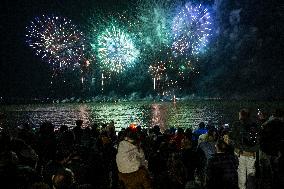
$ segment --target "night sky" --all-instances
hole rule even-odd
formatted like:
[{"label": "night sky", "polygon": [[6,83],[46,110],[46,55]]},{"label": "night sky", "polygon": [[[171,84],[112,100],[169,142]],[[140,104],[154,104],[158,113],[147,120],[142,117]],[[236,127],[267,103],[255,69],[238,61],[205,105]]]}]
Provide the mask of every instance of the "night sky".
[{"label": "night sky", "polygon": [[[232,3],[222,4],[223,8],[219,13],[219,20],[218,37],[212,40],[211,47],[201,66],[199,67],[201,74],[186,84],[188,88],[187,92],[191,91],[200,96],[237,97],[248,96],[252,98],[279,99],[283,99],[284,95],[283,86],[284,83],[283,54],[283,9],[275,0],[268,3],[265,1],[233,1]],[[49,87],[50,77],[50,67],[37,56],[34,53],[25,42],[26,27],[35,16],[40,16],[44,14],[56,14],[65,16],[69,18],[80,27],[86,22],[86,17],[94,10],[101,10],[109,13],[122,11],[131,9],[135,1],[125,0],[54,0],[50,1],[44,0],[23,0],[15,1],[6,0],[1,1],[0,22],[1,48],[0,53],[0,97],[5,99],[18,98],[34,98],[49,97],[51,92]],[[242,9],[240,16],[239,30],[236,32],[233,25],[229,23],[230,12],[236,9]],[[145,80],[143,93],[147,93],[148,87],[152,85]],[[237,33],[235,41],[228,41],[228,35]],[[59,95],[73,96],[63,91],[54,91]],[[200,1],[211,5],[213,1]],[[256,34],[249,33],[254,29],[257,31]],[[73,87],[72,90],[80,90]],[[79,91],[76,95],[80,95]],[[134,92],[134,90],[128,92]]]}]

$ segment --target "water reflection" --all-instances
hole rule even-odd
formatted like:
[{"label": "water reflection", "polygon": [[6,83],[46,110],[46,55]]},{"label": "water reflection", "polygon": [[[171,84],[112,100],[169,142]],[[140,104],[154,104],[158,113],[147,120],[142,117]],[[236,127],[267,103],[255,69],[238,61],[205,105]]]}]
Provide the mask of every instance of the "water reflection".
[{"label": "water reflection", "polygon": [[160,128],[162,132],[166,129],[166,121],[168,120],[166,120],[168,116],[168,110],[166,106],[161,104],[156,104],[156,103],[151,105],[151,115],[152,113],[151,126],[153,126],[158,125]]},{"label": "water reflection", "polygon": [[146,104],[126,103],[109,103],[105,104],[103,103],[101,104],[90,104],[91,110],[91,115],[90,117],[92,122],[109,122],[113,120],[115,124],[116,130],[120,131],[119,130],[128,126],[132,123],[137,123],[135,124],[140,125],[143,127],[147,127],[148,122],[147,121],[147,116],[148,112]]},{"label": "water reflection", "polygon": [[25,121],[29,121],[37,127],[44,121],[50,121],[57,127],[58,127],[64,124],[70,127],[74,127],[76,119],[81,119],[84,121],[83,126],[88,126],[94,122],[103,123],[108,123],[113,119],[117,131],[134,123],[146,128],[155,125],[159,125],[162,130],[171,127],[196,128],[198,124],[202,121],[206,123],[210,121],[216,126],[226,123],[231,123],[232,121],[237,119],[237,112],[240,107],[250,107],[252,114],[259,108],[268,108],[281,107],[281,103],[268,103],[236,102],[203,101],[199,102],[181,102],[173,103],[134,102],[112,103],[97,103],[75,104],[63,104],[29,105],[24,105],[0,106],[0,112],[5,112],[8,121],[11,126],[17,126]]}]

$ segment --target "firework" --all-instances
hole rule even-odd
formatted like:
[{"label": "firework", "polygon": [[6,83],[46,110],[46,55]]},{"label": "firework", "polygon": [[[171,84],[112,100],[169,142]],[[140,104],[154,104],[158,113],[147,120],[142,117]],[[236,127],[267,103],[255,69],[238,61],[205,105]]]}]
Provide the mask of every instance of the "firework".
[{"label": "firework", "polygon": [[149,66],[149,71],[152,77],[155,78],[157,79],[155,80],[161,80],[166,70],[166,64],[164,62],[160,61],[157,63]]},{"label": "firework", "polygon": [[140,37],[143,39],[144,43],[147,47],[151,47],[153,49],[161,48],[163,46],[170,46],[172,40],[171,33],[171,23],[170,25],[172,18],[171,14],[172,4],[168,1],[160,0],[148,1],[144,1],[142,0],[138,2],[138,16],[139,33]]},{"label": "firework", "polygon": [[208,10],[201,5],[197,6],[193,6],[191,3],[187,3],[175,17],[174,17],[172,29],[174,41],[172,45],[173,52],[175,56],[182,55],[194,55],[198,54],[204,50],[208,43],[208,39],[211,33],[211,18]]},{"label": "firework", "polygon": [[122,28],[119,28],[115,22],[113,22],[100,33],[95,44],[91,44],[95,50],[102,69],[113,72],[121,72],[130,67],[134,66],[138,57],[140,53],[138,49],[135,47],[134,38],[133,36]]},{"label": "firework", "polygon": [[[169,59],[170,60],[160,61],[159,61],[149,66],[148,71],[150,73],[153,80],[153,87],[157,92],[162,94],[165,89],[168,88],[169,82],[170,81],[175,80],[176,76],[176,73],[171,66],[171,65],[175,65],[174,64],[173,60]],[[177,84],[176,82],[175,84]]]},{"label": "firework", "polygon": [[172,99],[179,90],[181,90],[181,88],[178,83],[178,81],[170,79],[166,80],[163,87],[162,94],[166,99]]},{"label": "firework", "polygon": [[177,69],[178,71],[178,76],[182,78],[183,79],[184,79],[194,73],[195,69],[192,62],[190,60],[186,60],[182,62],[178,65]]},{"label": "firework", "polygon": [[61,69],[69,67],[73,67],[80,65],[81,61],[84,56],[85,44],[85,40],[82,33],[77,28],[69,19],[63,17],[51,16],[47,16],[43,15],[42,17],[36,17],[30,24],[27,28],[26,41],[35,51],[37,56],[41,56],[43,60],[49,63],[56,69]]}]

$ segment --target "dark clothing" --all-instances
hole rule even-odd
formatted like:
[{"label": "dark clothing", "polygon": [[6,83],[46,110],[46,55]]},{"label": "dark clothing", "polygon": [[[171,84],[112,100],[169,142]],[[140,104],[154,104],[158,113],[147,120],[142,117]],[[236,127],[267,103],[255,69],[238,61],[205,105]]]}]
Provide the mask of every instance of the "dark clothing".
[{"label": "dark clothing", "polygon": [[188,179],[186,180],[191,181],[193,181],[195,179],[194,176],[195,171],[198,165],[198,156],[196,151],[192,149],[186,149],[182,151],[182,160],[187,170]]},{"label": "dark clothing", "polygon": [[247,121],[238,121],[233,124],[231,132],[229,134],[230,139],[232,140],[233,144],[236,149],[239,149],[240,152],[244,151],[249,152],[257,152],[259,147],[258,142],[259,133],[259,129],[257,125],[255,123]]},{"label": "dark clothing", "polygon": [[217,153],[216,155],[215,153],[211,159],[209,159],[207,171],[207,184],[206,184],[208,189],[216,189],[214,188],[223,189],[237,189],[238,187],[238,172],[237,174],[238,162],[237,157],[234,156],[226,153]]},{"label": "dark clothing", "polygon": [[60,163],[52,160],[48,162],[44,170],[43,171],[43,177],[45,182],[52,188],[52,175],[55,175],[59,170],[63,170],[66,168]]},{"label": "dark clothing", "polygon": [[67,165],[68,168],[71,169],[74,174],[75,182],[78,184],[84,184],[88,183],[87,178],[86,180],[87,176],[87,167],[85,163],[84,163],[82,159],[78,158],[73,158]]},{"label": "dark clothing", "polygon": [[197,172],[199,176],[201,182],[204,183],[205,181],[206,176],[206,172],[208,164],[209,159],[216,153],[215,142],[211,141],[205,141],[200,143],[197,149],[198,163],[197,168]]},{"label": "dark clothing", "polygon": [[79,126],[75,126],[73,129],[73,132],[75,136],[75,143],[77,144],[81,144],[81,138],[83,133],[83,129]]},{"label": "dark clothing", "polygon": [[[266,122],[262,125],[262,129],[260,133],[260,149],[263,153],[265,158],[262,159],[263,162],[262,167],[261,176],[265,178],[267,178],[270,188],[283,188],[283,182],[284,178],[283,169],[281,165],[283,162],[284,137],[284,123],[282,120],[274,118]],[[279,152],[281,152],[281,156],[279,158]],[[281,171],[281,167],[282,169],[282,174]]]},{"label": "dark clothing", "polygon": [[118,173],[119,179],[120,180],[123,182],[125,189],[150,189],[152,188],[151,183],[151,179],[150,179],[148,171],[145,168],[141,167],[140,169],[134,172],[130,173]]},{"label": "dark clothing", "polygon": [[168,171],[168,178],[167,183],[170,188],[181,189],[185,188],[185,185],[188,179],[187,178],[187,171],[185,166],[179,154],[173,153],[172,153],[168,159],[167,165]]},{"label": "dark clothing", "polygon": [[193,141],[197,141],[200,135],[204,134],[208,132],[208,130],[204,128],[199,128],[193,132]]},{"label": "dark clothing", "polygon": [[279,119],[274,119],[268,121],[262,125],[262,128],[260,132],[260,147],[261,151],[269,155],[276,156],[278,156],[278,152],[282,149],[284,148],[284,122]]}]

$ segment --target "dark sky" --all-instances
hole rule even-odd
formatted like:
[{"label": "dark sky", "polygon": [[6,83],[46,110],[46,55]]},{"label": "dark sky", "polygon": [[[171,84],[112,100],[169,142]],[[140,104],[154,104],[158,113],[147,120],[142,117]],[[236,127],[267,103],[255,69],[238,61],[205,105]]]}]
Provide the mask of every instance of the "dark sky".
[{"label": "dark sky", "polygon": [[41,85],[39,83],[45,84],[47,75],[45,72],[46,66],[40,62],[39,58],[34,56],[31,50],[25,42],[25,28],[28,24],[29,20],[44,10],[47,11],[52,5],[52,3],[47,4],[40,0],[36,4],[31,1],[25,0],[21,1],[5,1],[4,6],[1,6],[1,40],[2,38],[1,47],[1,72],[0,76],[1,88],[0,93],[4,96],[27,96],[28,92],[37,93],[37,90],[43,90],[36,87]]}]

